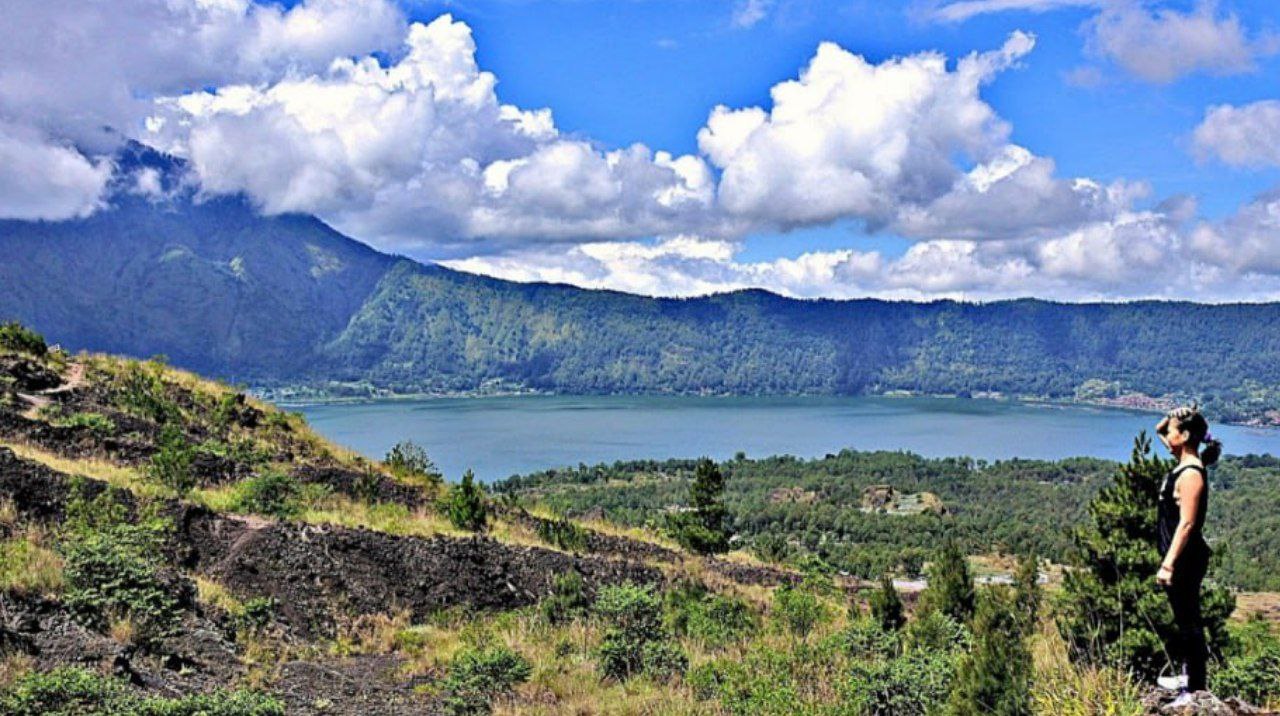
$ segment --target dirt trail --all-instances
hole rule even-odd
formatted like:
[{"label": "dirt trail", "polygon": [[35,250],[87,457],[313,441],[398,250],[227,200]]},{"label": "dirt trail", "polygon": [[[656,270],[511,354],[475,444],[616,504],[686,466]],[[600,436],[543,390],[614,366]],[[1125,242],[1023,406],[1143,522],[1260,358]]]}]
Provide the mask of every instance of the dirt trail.
[{"label": "dirt trail", "polygon": [[53,402],[53,396],[73,391],[85,385],[85,364],[78,362],[70,363],[69,369],[61,384],[55,387],[34,393],[17,393],[18,397],[27,402],[29,407],[21,415],[28,419],[36,419],[40,410],[49,405]]}]

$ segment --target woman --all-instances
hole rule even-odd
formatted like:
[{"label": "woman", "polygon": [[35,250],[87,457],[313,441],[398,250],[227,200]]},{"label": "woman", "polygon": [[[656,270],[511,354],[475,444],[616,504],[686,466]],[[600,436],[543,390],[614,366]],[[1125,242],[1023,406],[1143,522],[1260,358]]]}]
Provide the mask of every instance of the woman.
[{"label": "woman", "polygon": [[1202,532],[1207,507],[1208,485],[1206,468],[1216,462],[1221,452],[1221,444],[1210,436],[1207,421],[1195,406],[1173,411],[1157,425],[1156,431],[1161,440],[1179,462],[1166,476],[1160,488],[1158,507],[1159,548],[1163,558],[1156,581],[1165,588],[1173,611],[1177,628],[1177,654],[1185,667],[1185,682],[1160,680],[1163,686],[1181,686],[1186,699],[1193,692],[1206,689],[1206,666],[1208,654],[1201,614],[1200,596],[1201,584],[1207,569],[1210,551]]}]

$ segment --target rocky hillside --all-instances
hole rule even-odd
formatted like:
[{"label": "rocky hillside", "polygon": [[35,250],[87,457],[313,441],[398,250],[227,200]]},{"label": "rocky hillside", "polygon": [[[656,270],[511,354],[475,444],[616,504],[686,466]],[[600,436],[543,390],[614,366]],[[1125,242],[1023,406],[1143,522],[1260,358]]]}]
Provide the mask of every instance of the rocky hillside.
[{"label": "rocky hillside", "polygon": [[[702,557],[683,551],[656,532],[593,521],[569,521],[532,503],[486,498],[467,484],[446,485],[418,449],[403,444],[383,462],[370,461],[325,442],[300,419],[235,390],[156,363],[50,350],[39,336],[16,326],[0,327],[0,713],[259,716],[288,714],[855,714],[922,713],[965,698],[966,662],[990,637],[979,615],[969,628],[932,607],[887,627],[884,594],[815,564],[777,565],[740,553]],[[1117,671],[1080,669],[1067,658],[1063,643],[1047,625],[1025,638],[1036,681],[1020,693],[1034,713],[1160,713],[1169,695],[1144,691]],[[1238,686],[1269,699],[1280,696],[1265,677]],[[1223,713],[1256,713],[1241,703],[1209,701]],[[908,591],[892,598],[910,612],[917,596]],[[1255,626],[1241,634],[1272,644]]]}]

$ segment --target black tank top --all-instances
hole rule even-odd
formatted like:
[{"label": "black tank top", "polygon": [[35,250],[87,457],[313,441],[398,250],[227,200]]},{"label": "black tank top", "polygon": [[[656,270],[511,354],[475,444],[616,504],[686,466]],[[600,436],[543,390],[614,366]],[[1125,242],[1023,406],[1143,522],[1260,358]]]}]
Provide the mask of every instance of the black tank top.
[{"label": "black tank top", "polygon": [[1170,470],[1166,475],[1160,489],[1158,504],[1158,544],[1161,556],[1167,554],[1180,519],[1180,509],[1174,494],[1178,477],[1184,470],[1191,469],[1198,470],[1204,479],[1204,488],[1200,494],[1196,522],[1192,533],[1179,558],[1185,557],[1198,558],[1208,558],[1209,548],[1203,537],[1203,526],[1207,509],[1208,491],[1209,487],[1206,470],[1198,465],[1185,465]]}]

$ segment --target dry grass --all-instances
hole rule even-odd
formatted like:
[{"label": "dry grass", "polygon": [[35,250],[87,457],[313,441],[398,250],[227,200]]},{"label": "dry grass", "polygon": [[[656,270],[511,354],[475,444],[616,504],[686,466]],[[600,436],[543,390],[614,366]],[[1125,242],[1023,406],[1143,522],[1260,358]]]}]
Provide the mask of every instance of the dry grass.
[{"label": "dry grass", "polygon": [[1041,631],[1032,636],[1030,645],[1035,673],[1032,689],[1033,707],[1035,713],[1045,716],[1143,716],[1140,689],[1126,674],[1112,669],[1095,668],[1072,663],[1069,658],[1066,645],[1048,620],[1041,622]]},{"label": "dry grass", "polygon": [[361,527],[398,536],[422,537],[447,536],[456,537],[470,534],[454,528],[447,518],[427,508],[410,509],[402,505],[391,503],[379,503],[369,504],[338,495],[332,495],[315,504],[306,506],[296,518],[300,521],[312,524],[334,525],[352,528]]},{"label": "dry grass", "polygon": [[99,480],[129,491],[141,497],[171,498],[176,496],[172,490],[147,479],[138,469],[119,465],[98,458],[69,458],[57,455],[41,448],[27,443],[0,441],[0,447],[8,447],[20,458],[40,463],[55,471]]},{"label": "dry grass", "polygon": [[194,580],[197,590],[197,600],[200,604],[220,610],[231,615],[243,614],[244,608],[243,602],[229,591],[224,585],[206,577],[195,575]]},{"label": "dry grass", "polygon": [[0,690],[6,688],[31,672],[36,668],[36,663],[31,656],[19,653],[0,655]]},{"label": "dry grass", "polygon": [[49,539],[42,530],[32,528],[0,543],[0,591],[26,595],[37,595],[52,597],[60,593],[64,585],[63,559],[48,546]]}]

